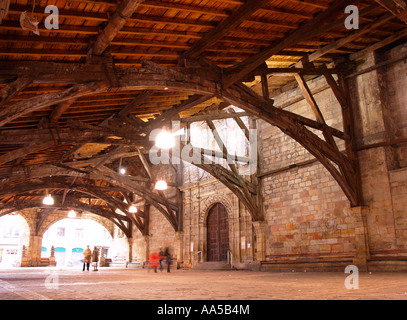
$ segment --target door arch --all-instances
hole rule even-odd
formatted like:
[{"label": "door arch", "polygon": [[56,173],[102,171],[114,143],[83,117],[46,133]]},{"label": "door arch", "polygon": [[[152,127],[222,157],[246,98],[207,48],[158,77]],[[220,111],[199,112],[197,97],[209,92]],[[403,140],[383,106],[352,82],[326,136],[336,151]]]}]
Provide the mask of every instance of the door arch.
[{"label": "door arch", "polygon": [[207,216],[207,261],[227,261],[227,255],[229,248],[229,231],[228,216],[226,208],[220,203],[216,203],[210,210]]}]

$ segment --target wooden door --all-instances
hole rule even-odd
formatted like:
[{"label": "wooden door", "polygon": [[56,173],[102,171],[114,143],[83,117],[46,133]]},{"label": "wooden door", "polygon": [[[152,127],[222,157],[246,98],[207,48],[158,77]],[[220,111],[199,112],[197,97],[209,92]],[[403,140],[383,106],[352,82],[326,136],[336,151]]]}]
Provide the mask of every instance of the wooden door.
[{"label": "wooden door", "polygon": [[222,204],[218,203],[213,206],[208,215],[207,220],[207,261],[227,261],[227,252],[229,248],[229,229],[228,225],[227,212],[225,207]]}]

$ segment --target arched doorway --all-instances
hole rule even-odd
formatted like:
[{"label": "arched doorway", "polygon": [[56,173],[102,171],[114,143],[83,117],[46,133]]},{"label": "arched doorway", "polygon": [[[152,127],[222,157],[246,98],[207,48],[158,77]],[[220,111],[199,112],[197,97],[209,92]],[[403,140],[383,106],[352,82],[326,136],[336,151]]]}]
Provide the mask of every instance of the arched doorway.
[{"label": "arched doorway", "polygon": [[228,216],[226,208],[220,203],[216,203],[210,210],[207,217],[207,261],[227,261],[227,255],[229,248],[229,233]]}]

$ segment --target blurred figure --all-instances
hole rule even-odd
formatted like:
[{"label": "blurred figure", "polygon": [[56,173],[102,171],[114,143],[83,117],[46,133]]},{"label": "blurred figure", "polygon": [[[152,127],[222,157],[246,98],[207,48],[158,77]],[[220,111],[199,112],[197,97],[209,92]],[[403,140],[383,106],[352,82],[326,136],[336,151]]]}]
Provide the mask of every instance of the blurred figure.
[{"label": "blurred figure", "polygon": [[160,256],[159,261],[159,267],[160,271],[163,271],[163,261],[165,257],[164,256],[164,252],[162,248],[160,248],[159,255]]},{"label": "blurred figure", "polygon": [[172,257],[170,247],[166,247],[164,251],[164,255],[167,265],[167,272],[170,272],[170,267],[172,263]]},{"label": "blurred figure", "polygon": [[83,262],[83,271],[85,271],[85,265],[87,269],[88,272],[89,270],[89,266],[91,262],[92,254],[91,249],[90,251],[89,246],[88,244],[87,249],[85,249],[83,253],[84,257]]},{"label": "blurred figure", "polygon": [[154,252],[150,254],[149,261],[149,268],[150,268],[154,269],[154,272],[157,273],[157,268],[159,264],[160,255],[156,252]]},{"label": "blurred figure", "polygon": [[95,245],[93,252],[92,253],[92,264],[94,268],[93,272],[94,271],[98,271],[99,252],[98,251]]}]

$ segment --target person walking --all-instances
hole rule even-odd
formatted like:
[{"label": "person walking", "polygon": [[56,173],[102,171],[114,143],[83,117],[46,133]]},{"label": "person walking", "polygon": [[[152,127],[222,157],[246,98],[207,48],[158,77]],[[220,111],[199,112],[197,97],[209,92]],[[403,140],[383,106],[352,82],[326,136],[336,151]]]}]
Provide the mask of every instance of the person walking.
[{"label": "person walking", "polygon": [[85,265],[88,272],[89,271],[89,267],[91,262],[92,254],[91,249],[90,251],[89,246],[88,244],[87,249],[85,249],[83,253],[84,257],[83,262],[83,271],[85,271]]},{"label": "person walking", "polygon": [[93,252],[92,253],[92,264],[94,268],[93,272],[94,271],[98,271],[99,252],[98,251],[95,245]]},{"label": "person walking", "polygon": [[154,271],[156,274],[157,272],[157,268],[159,264],[160,255],[156,252],[154,252],[150,255],[149,260],[149,267],[155,270]]}]

